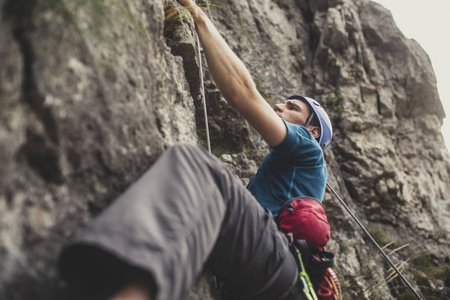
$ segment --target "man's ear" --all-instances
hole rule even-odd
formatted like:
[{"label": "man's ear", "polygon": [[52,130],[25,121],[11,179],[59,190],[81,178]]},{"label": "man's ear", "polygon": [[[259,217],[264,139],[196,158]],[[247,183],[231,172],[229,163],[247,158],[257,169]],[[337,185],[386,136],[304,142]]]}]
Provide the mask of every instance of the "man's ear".
[{"label": "man's ear", "polygon": [[320,137],[320,135],[321,131],[319,126],[308,126],[310,127],[309,130],[314,138],[316,139]]}]

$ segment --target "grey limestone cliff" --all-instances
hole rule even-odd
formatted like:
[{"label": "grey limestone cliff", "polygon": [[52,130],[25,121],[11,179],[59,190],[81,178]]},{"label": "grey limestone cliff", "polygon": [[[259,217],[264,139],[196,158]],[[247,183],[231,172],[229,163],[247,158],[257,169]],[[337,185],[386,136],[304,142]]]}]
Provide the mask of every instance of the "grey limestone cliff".
[{"label": "grey limestone cliff", "polygon": [[[205,143],[204,117],[201,102],[202,91],[194,28],[189,17],[180,21],[166,20],[164,6],[174,1],[0,0],[0,300],[67,299],[54,263],[61,247],[146,169],[169,146],[183,141]],[[213,21],[233,49],[248,67],[261,94],[272,104],[293,93],[309,95],[325,104],[334,125],[334,142],[325,152],[329,170],[329,182],[345,199],[350,207],[398,265],[415,288],[427,299],[448,299],[450,286],[450,157],[439,128],[445,115],[438,95],[434,73],[427,55],[416,41],[403,37],[386,8],[367,0],[211,0]],[[413,299],[398,277],[391,280],[389,268],[346,212],[329,192],[323,202],[332,227],[332,238],[327,249],[335,252],[338,262],[336,270],[343,286],[345,299]],[[204,90],[207,102],[213,152],[246,183],[269,148],[238,114],[227,106],[206,72]],[[205,273],[186,299],[215,299],[212,276]]]}]

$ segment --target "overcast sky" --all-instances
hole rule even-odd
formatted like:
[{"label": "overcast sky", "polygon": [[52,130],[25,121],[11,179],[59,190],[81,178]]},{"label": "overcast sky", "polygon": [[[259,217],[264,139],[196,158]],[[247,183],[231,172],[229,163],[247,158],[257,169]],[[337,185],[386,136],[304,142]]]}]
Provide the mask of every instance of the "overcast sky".
[{"label": "overcast sky", "polygon": [[423,48],[428,54],[431,60],[437,79],[439,94],[447,116],[442,127],[442,132],[448,149],[450,150],[450,31],[450,0],[372,0],[381,4],[391,12],[397,25],[406,37],[415,39]]}]

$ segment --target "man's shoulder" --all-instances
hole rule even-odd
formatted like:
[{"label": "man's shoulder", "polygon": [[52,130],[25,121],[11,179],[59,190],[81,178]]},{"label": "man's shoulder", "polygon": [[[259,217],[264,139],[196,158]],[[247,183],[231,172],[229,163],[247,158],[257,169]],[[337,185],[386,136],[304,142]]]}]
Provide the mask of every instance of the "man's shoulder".
[{"label": "man's shoulder", "polygon": [[304,126],[292,124],[285,121],[287,129],[287,134],[285,138],[281,144],[273,148],[273,154],[282,156],[287,157],[303,157],[305,156],[310,157],[323,158],[323,154],[321,149],[318,143],[311,134]]}]

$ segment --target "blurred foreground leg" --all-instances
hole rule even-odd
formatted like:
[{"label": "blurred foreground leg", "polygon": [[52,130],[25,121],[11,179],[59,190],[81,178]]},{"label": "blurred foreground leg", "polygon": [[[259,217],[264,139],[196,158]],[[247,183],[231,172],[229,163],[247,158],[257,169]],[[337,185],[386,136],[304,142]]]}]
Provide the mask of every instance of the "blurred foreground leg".
[{"label": "blurred foreground leg", "polygon": [[288,251],[287,240],[277,229],[270,212],[262,208],[252,196],[221,162],[198,147],[186,143],[169,148],[148,171],[132,185],[85,230],[76,240],[63,250],[60,260],[60,270],[63,277],[72,285],[85,292],[85,298],[99,299],[110,296],[133,278],[149,283],[154,299],[175,300],[183,297],[207,262],[213,273],[225,283],[230,295],[234,293],[233,299],[238,299],[240,295],[253,294],[266,285],[279,270]]}]

